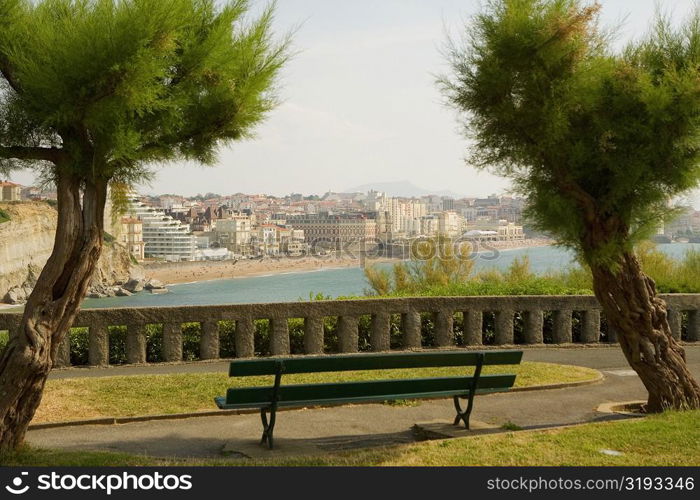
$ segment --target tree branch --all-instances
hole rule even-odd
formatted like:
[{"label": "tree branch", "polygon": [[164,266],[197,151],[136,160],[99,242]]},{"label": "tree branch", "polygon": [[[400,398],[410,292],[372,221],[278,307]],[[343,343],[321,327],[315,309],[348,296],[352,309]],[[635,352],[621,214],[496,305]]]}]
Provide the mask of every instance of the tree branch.
[{"label": "tree branch", "polygon": [[0,146],[0,158],[36,161],[48,161],[57,164],[63,158],[65,153],[62,149],[58,148],[29,147],[19,146],[12,146],[10,147]]}]

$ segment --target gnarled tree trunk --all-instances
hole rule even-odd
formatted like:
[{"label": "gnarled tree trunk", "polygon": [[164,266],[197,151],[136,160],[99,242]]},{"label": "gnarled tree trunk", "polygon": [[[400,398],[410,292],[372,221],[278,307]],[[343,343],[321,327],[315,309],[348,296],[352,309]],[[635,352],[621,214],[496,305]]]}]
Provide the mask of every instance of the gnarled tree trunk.
[{"label": "gnarled tree trunk", "polygon": [[86,180],[59,169],[57,175],[58,207],[58,220],[54,248],[25,307],[24,313],[18,333],[11,338],[0,360],[0,452],[14,449],[22,443],[29,424],[40,403],[44,386],[57,354],[58,349],[72,325],[97,264],[103,243],[104,211],[107,192],[107,179]]},{"label": "gnarled tree trunk", "polygon": [[681,345],[673,338],[668,321],[666,304],[657,294],[654,281],[645,275],[636,256],[625,252],[614,271],[605,266],[591,265],[595,294],[602,306],[608,322],[617,332],[621,347],[630,365],[637,373],[648,391],[647,412],[659,412],[668,409],[700,409],[700,386],[689,371],[686,363],[685,352]]}]

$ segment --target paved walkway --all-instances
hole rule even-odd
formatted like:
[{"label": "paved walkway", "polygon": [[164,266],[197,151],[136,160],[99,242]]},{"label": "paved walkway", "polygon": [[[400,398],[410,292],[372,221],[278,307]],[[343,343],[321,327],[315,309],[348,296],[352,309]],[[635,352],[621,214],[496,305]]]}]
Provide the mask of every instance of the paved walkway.
[{"label": "paved walkway", "polygon": [[[418,406],[396,406],[373,404],[305,410],[286,411],[279,414],[275,431],[277,449],[270,452],[256,445],[262,428],[258,414],[191,418],[182,420],[155,421],[103,426],[97,425],[29,431],[27,440],[35,446],[76,450],[109,450],[143,454],[159,457],[220,457],[225,454],[259,457],[306,453],[410,442],[416,439],[412,430],[416,423],[436,421],[450,422],[454,412],[451,400],[423,401]],[[574,349],[537,348],[525,350],[525,360],[554,362],[592,367],[605,373],[605,381],[575,388],[505,393],[478,397],[472,419],[496,428],[509,421],[523,428],[536,428],[585,422],[612,417],[597,413],[596,409],[601,403],[645,399],[645,390],[637,376],[630,371],[619,348],[580,348]],[[124,374],[209,371],[226,370],[226,363],[115,368],[104,370],[69,370],[53,373],[54,378],[70,376],[98,376]],[[687,347],[690,369],[700,378],[700,346]]]}]

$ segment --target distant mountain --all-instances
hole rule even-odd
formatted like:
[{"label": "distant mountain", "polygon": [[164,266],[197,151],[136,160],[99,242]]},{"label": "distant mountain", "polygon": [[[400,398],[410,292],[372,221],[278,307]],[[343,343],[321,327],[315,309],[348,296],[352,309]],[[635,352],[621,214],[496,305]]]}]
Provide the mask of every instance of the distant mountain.
[{"label": "distant mountain", "polygon": [[419,197],[427,195],[431,195],[446,196],[456,198],[462,198],[464,195],[447,190],[437,191],[430,191],[417,186],[408,181],[403,181],[399,182],[379,182],[371,183],[355,187],[344,191],[349,193],[358,192],[366,193],[371,190],[388,193],[386,194],[393,197]]}]

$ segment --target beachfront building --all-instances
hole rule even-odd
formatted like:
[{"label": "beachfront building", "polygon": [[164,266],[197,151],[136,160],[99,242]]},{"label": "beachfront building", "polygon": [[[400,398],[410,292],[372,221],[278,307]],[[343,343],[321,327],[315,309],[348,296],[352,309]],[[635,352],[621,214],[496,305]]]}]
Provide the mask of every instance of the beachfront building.
[{"label": "beachfront building", "polygon": [[362,245],[369,241],[375,241],[377,234],[377,224],[375,219],[370,218],[363,214],[336,214],[322,213],[320,214],[296,215],[288,217],[288,224],[295,229],[303,230],[306,243],[311,247],[312,251],[324,248],[340,248],[348,244]]},{"label": "beachfront building", "polygon": [[505,221],[501,221],[502,223],[498,227],[498,232],[499,240],[504,241],[522,240],[525,239],[524,230],[523,226],[519,226],[515,224],[511,223],[505,223]]},{"label": "beachfront building", "polygon": [[281,228],[274,224],[260,224],[253,230],[251,245],[255,255],[270,256],[278,256],[280,253],[280,246],[278,236],[278,234]]},{"label": "beachfront building", "polygon": [[239,213],[235,215],[231,214],[229,218],[223,219],[216,219],[214,222],[214,231],[215,238],[219,245],[226,248],[230,251],[237,255],[243,256],[250,255],[251,251],[251,241],[252,237],[253,223],[250,216]]},{"label": "beachfront building", "polygon": [[21,201],[21,196],[22,186],[18,184],[12,182],[6,181],[0,181],[0,201]]},{"label": "beachfront building", "polygon": [[304,230],[294,229],[289,226],[289,231],[281,234],[280,241],[280,248],[282,253],[291,257],[297,257],[307,255],[308,247],[305,241]]},{"label": "beachfront building", "polygon": [[145,260],[145,243],[143,239],[143,222],[137,218],[133,217],[122,217],[121,222],[120,241],[127,249],[132,257],[134,257],[138,262]]},{"label": "beachfront building", "polygon": [[462,235],[468,239],[487,241],[516,241],[525,239],[524,227],[502,220],[498,224],[484,223],[485,222],[470,225],[470,230]]},{"label": "beachfront building", "polygon": [[162,210],[148,206],[138,201],[133,201],[129,210],[131,217],[139,219],[143,225],[142,231],[144,246],[144,254],[145,258],[161,259],[174,262],[183,261],[192,261],[196,259],[196,238],[190,230],[190,226],[165,214]]}]

